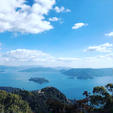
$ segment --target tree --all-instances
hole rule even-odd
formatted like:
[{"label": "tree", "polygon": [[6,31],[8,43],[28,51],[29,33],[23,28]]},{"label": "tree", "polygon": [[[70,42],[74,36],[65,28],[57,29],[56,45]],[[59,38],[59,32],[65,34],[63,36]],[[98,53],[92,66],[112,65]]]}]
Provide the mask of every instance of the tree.
[{"label": "tree", "polygon": [[23,100],[22,99],[19,95],[14,94],[5,92],[6,91],[0,91],[0,113],[32,113],[32,112],[28,104],[28,103]]},{"label": "tree", "polygon": [[104,113],[102,112],[109,113],[113,113],[113,96],[107,91],[111,91],[112,93],[112,86],[113,85],[110,84],[106,85],[106,87],[101,86],[99,87],[100,86],[94,87],[93,91],[93,95],[90,96],[90,101],[92,105],[96,110],[97,111],[101,113],[101,112]]},{"label": "tree", "polygon": [[113,84],[109,83],[111,84],[107,84],[106,87],[108,90],[109,91],[112,93],[112,97],[113,95]]}]

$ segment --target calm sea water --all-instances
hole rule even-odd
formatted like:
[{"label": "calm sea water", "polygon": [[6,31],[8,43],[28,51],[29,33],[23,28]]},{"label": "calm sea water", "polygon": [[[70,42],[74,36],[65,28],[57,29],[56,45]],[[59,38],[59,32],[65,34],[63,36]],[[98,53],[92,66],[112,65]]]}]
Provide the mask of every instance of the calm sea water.
[{"label": "calm sea water", "polygon": [[[55,71],[57,72],[40,72],[34,73],[22,72],[18,72],[14,71],[12,72],[8,72],[0,73],[0,86],[4,86],[20,88],[28,90],[35,90],[43,88],[48,86],[52,86],[57,88],[64,93],[67,97],[73,99],[71,98],[75,98],[78,99],[83,97],[82,95],[83,91],[88,90],[88,91],[92,91],[92,89],[94,86],[98,86],[105,85],[108,83],[113,83],[113,76],[95,77],[97,78],[87,80],[73,79],[69,79],[66,75],[60,74],[62,73]],[[37,83],[35,83],[31,81],[29,81],[29,77],[30,78],[33,77],[43,77],[49,80],[51,82],[42,84],[41,85]]]}]

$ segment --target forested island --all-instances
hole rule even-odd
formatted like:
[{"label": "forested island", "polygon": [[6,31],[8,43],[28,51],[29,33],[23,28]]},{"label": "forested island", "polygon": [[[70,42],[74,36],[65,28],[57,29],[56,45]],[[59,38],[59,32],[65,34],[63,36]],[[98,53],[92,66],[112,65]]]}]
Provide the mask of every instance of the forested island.
[{"label": "forested island", "polygon": [[84,98],[80,100],[71,100],[69,99],[62,93],[57,89],[53,87],[47,87],[40,90],[32,91],[20,90],[22,89],[7,87],[0,87],[0,113],[113,113],[113,84],[108,84],[104,87],[105,86],[98,86],[93,88],[93,92],[83,91]]},{"label": "forested island", "polygon": [[49,80],[48,80],[44,78],[37,77],[33,78],[30,78],[29,81],[32,81],[39,84],[48,83],[49,83]]}]

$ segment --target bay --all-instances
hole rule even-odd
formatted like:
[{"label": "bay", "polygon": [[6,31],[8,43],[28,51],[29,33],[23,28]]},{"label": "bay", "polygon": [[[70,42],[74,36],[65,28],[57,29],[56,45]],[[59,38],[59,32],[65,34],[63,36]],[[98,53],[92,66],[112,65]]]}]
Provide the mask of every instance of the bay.
[{"label": "bay", "polygon": [[[68,98],[73,99],[78,99],[83,98],[83,97],[82,93],[87,90],[87,91],[91,92],[93,88],[93,87],[98,86],[103,86],[107,84],[108,83],[113,83],[113,76],[109,76],[95,77],[92,79],[76,79],[78,78],[71,79],[65,75],[63,74],[59,71],[46,72],[42,71],[36,72],[20,72],[16,70],[10,70],[12,71],[1,72],[0,75],[0,84],[1,88],[2,86],[19,88],[31,91],[33,90],[37,90],[41,89],[45,87],[49,87],[49,86],[58,88],[59,90],[65,94]],[[49,80],[49,83],[39,84],[28,80],[32,77],[41,77],[46,79]]]}]

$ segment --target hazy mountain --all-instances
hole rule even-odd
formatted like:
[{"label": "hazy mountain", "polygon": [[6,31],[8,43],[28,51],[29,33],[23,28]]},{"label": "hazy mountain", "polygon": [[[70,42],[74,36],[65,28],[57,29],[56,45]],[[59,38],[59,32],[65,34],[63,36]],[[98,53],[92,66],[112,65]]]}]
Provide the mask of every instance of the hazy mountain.
[{"label": "hazy mountain", "polygon": [[46,72],[56,72],[58,70],[54,68],[44,67],[30,67],[32,68],[23,69],[25,70],[20,70],[20,72],[43,72],[41,71]]}]

